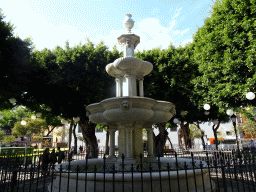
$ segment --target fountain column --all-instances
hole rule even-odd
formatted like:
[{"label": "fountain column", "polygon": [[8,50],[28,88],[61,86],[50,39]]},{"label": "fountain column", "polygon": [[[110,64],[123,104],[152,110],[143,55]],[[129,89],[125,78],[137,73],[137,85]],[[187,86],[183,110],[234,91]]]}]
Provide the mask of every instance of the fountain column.
[{"label": "fountain column", "polygon": [[139,79],[139,93],[140,95],[138,96],[144,97],[144,93],[143,82],[143,78],[139,78],[138,81]]},{"label": "fountain column", "polygon": [[132,127],[130,127],[125,130],[126,132],[126,158],[132,158]]},{"label": "fountain column", "polygon": [[138,163],[139,161],[140,163],[140,154],[144,155],[143,154],[143,148],[142,131],[142,125],[137,123],[135,126],[134,130],[133,131],[133,145],[134,157]]},{"label": "fountain column", "polygon": [[119,156],[120,158],[122,155],[126,155],[126,133],[124,127],[124,125],[123,124],[119,124],[118,127],[119,133],[118,138]]},{"label": "fountain column", "polygon": [[147,134],[147,141],[148,155],[149,157],[153,157],[154,156],[153,147],[153,130],[150,126],[150,128],[146,128]]},{"label": "fountain column", "polygon": [[122,91],[121,78],[120,77],[116,77],[115,82],[116,80],[116,97],[121,97],[122,96],[122,92],[121,89]]},{"label": "fountain column", "polygon": [[109,129],[110,135],[110,149],[109,158],[114,158],[115,156],[115,133],[116,129]]},{"label": "fountain column", "polygon": [[136,81],[135,77],[132,75],[127,74],[124,76],[123,83],[123,96],[137,96]]}]

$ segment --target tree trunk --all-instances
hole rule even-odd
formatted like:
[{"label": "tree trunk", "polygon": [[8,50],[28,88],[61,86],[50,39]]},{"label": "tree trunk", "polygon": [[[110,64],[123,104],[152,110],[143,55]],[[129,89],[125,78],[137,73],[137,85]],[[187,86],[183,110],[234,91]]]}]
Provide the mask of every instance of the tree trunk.
[{"label": "tree trunk", "polygon": [[215,128],[214,130],[213,133],[214,131],[215,142],[216,150],[218,150],[218,143],[217,130]]},{"label": "tree trunk", "polygon": [[95,134],[95,130],[96,124],[94,124],[87,119],[87,120],[84,121],[80,120],[79,125],[80,126],[82,131],[83,137],[86,143],[86,150],[89,158],[98,158],[98,146],[97,139]]},{"label": "tree trunk", "polygon": [[[215,141],[216,150],[218,150],[218,142],[217,131],[219,127],[220,123],[220,122],[216,125],[214,124],[212,128],[214,133]],[[216,127],[215,128],[215,126],[216,126]]]},{"label": "tree trunk", "polygon": [[74,154],[77,154],[77,138],[75,130],[76,130],[77,124],[74,124],[73,132],[74,140]]},{"label": "tree trunk", "polygon": [[109,155],[109,131],[107,130],[106,136],[105,149],[105,155]]},{"label": "tree trunk", "polygon": [[164,155],[164,147],[168,136],[168,132],[165,129],[166,123],[160,123],[162,124],[158,124],[159,132],[159,134],[158,135],[154,137],[154,148],[155,150],[154,149],[155,156],[159,157],[163,157]]},{"label": "tree trunk", "polygon": [[71,148],[72,135],[72,131],[73,123],[74,123],[72,118],[70,125],[69,132],[69,152]]},{"label": "tree trunk", "polygon": [[191,143],[190,134],[189,125],[187,122],[186,124],[182,123],[179,125],[181,126],[182,134],[184,138],[185,144],[185,148],[186,150],[190,148],[191,148]]},{"label": "tree trunk", "polygon": [[51,130],[50,129],[46,135],[46,136],[50,136],[48,135],[57,127],[53,127]]},{"label": "tree trunk", "polygon": [[205,150],[205,145],[204,136],[204,132],[200,127],[198,121],[196,125],[197,127],[197,128],[201,130],[201,139],[203,147],[203,150]]},{"label": "tree trunk", "polygon": [[205,132],[201,131],[201,139],[203,147],[203,150],[205,150],[205,144],[204,137],[204,133]]}]

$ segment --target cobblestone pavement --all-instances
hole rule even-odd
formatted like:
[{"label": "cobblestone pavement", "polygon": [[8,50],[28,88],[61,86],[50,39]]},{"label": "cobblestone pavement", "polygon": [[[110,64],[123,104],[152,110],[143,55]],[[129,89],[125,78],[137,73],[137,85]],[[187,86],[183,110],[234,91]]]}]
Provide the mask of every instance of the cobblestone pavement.
[{"label": "cobblestone pavement", "polygon": [[22,183],[17,182],[17,186],[14,191],[21,192],[48,192],[48,187],[50,183],[51,183],[54,178],[54,177],[47,175],[43,176],[43,175],[39,177],[31,180],[29,179],[25,181],[25,185]]},{"label": "cobblestone pavement", "polygon": [[[227,190],[229,192],[239,192],[256,191],[256,183],[245,181],[244,181],[240,178],[236,180],[235,178],[225,178],[225,183],[221,176],[221,175],[216,176],[216,174],[212,174],[212,181],[215,183],[216,187],[216,191],[221,192],[225,192],[225,184],[226,182]],[[44,192],[48,191],[48,187],[54,178],[50,175],[45,175],[47,176],[42,176],[31,181],[31,185],[29,180],[27,180],[25,185],[21,184],[16,189],[15,191],[20,192]]]},{"label": "cobblestone pavement", "polygon": [[216,174],[213,174],[211,178],[215,183],[217,191],[221,192],[225,192],[225,186],[226,184],[227,191],[230,192],[243,192],[256,191],[256,183],[251,180],[250,181],[246,180],[243,180],[240,178],[235,179],[234,177],[230,178],[225,178],[225,183],[221,176],[220,174],[217,179]]}]

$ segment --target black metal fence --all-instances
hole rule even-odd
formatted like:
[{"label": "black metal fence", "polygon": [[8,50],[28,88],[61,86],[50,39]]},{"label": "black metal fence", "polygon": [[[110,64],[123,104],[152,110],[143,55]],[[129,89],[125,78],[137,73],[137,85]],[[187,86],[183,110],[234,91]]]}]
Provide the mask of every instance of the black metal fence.
[{"label": "black metal fence", "polygon": [[[220,151],[213,150],[209,151],[183,151],[166,154],[168,161],[163,161],[163,158],[158,157],[155,162],[145,164],[143,160],[143,155],[140,156],[140,163],[133,165],[126,165],[124,157],[120,158],[119,165],[108,163],[106,158],[99,159],[99,164],[90,164],[90,159],[85,155],[74,155],[72,159],[66,158],[67,162],[60,165],[54,164],[49,164],[46,172],[40,168],[42,167],[39,154],[25,158],[20,156],[12,157],[2,157],[0,160],[0,191],[7,192],[34,191],[38,192],[49,191],[111,191],[142,191],[183,191],[255,191],[256,189],[256,164],[255,154],[249,153],[240,153],[233,151]],[[81,163],[74,165],[73,161]],[[83,162],[78,160],[84,160]]]}]

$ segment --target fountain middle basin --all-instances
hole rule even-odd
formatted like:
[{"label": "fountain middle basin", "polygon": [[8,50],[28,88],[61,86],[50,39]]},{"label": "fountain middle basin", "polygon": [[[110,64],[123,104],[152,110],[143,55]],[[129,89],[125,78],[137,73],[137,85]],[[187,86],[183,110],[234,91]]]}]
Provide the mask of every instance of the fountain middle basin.
[{"label": "fountain middle basin", "polygon": [[128,96],[126,97],[116,97],[104,100],[99,103],[95,103],[87,106],[88,115],[91,121],[97,124],[116,124],[120,122],[137,122],[143,123],[148,121],[152,124],[162,122],[166,122],[172,117],[175,112],[175,108],[173,104],[169,102],[163,101],[159,101],[149,98],[145,97],[133,96]]}]

